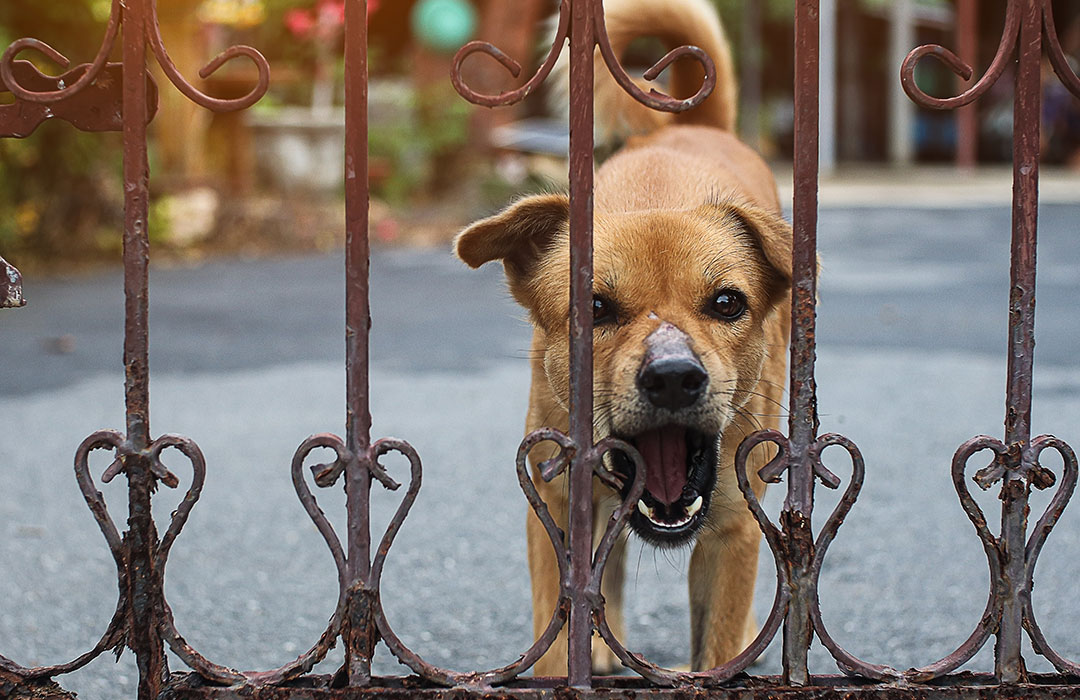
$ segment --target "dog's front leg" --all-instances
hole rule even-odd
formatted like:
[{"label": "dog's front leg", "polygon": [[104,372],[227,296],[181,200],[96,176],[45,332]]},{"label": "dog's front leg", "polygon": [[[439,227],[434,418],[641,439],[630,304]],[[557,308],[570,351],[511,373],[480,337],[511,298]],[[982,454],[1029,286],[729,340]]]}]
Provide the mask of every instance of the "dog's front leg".
[{"label": "dog's front leg", "polygon": [[[547,532],[536,514],[530,510],[527,522],[527,549],[532,591],[532,604],[534,637],[538,638],[546,629],[558,602],[560,585],[558,561]],[[556,524],[564,533],[568,531],[568,502],[564,475],[549,484],[539,479],[533,479],[538,491]],[[553,644],[534,666],[534,674],[540,676],[565,676],[567,672],[567,641],[565,625]]]},{"label": "dog's front leg", "polygon": [[[530,511],[527,526],[528,554],[532,588],[534,636],[539,637],[547,627],[558,600],[559,589],[558,564],[549,538],[538,517]],[[610,552],[601,588],[605,603],[605,615],[610,629],[620,639],[624,639],[623,594],[625,546],[626,538],[622,536]],[[565,477],[560,477],[550,484],[537,480],[537,487],[555,523],[567,533],[569,507],[566,491]],[[537,676],[562,676],[567,674],[567,637],[565,626],[553,644],[533,668]],[[619,660],[598,635],[592,644],[592,671],[594,675],[609,675],[619,668]],[[594,550],[607,526],[614,506],[610,501],[594,496]]]},{"label": "dog's front leg", "polygon": [[[625,628],[623,610],[623,595],[625,575],[625,558],[627,533],[623,532],[618,538],[608,558],[601,584],[601,593],[605,602],[605,618],[611,631],[617,638],[625,643]],[[610,496],[606,498],[594,494],[594,513],[593,546],[595,551],[611,520],[611,514],[621,503]],[[592,654],[593,675],[611,675],[620,668],[620,662],[601,637],[597,636],[593,639]]]},{"label": "dog's front leg", "polygon": [[692,553],[689,570],[689,590],[691,621],[691,662],[693,670],[704,670],[718,666],[734,657],[751,643],[758,632],[752,609],[760,533],[748,512],[745,518],[733,523],[722,532],[706,531],[702,533]]}]

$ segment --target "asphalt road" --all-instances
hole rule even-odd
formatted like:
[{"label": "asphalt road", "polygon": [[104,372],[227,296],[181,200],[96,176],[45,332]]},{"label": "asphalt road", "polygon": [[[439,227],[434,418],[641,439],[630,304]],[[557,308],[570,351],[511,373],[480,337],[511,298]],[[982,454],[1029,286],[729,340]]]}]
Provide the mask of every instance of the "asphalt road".
[{"label": "asphalt road", "polygon": [[[1009,248],[1007,208],[949,211],[864,208],[822,211],[818,380],[823,430],[844,433],[859,445],[867,461],[866,486],[825,561],[821,594],[825,620],[837,641],[869,661],[904,667],[932,662],[965,641],[984,607],[988,589],[985,557],[952,489],[948,465],[958,444],[979,433],[1002,434]],[[316,640],[333,609],[336,586],[332,558],[291,491],[288,465],[300,441],[313,432],[340,432],[344,419],[341,257],[311,258],[217,262],[194,268],[153,268],[151,279],[152,432],[184,433],[199,442],[209,461],[205,492],[170,557],[165,589],[181,632],[203,654],[230,667],[267,668],[289,662]],[[379,251],[372,264],[374,435],[409,439],[425,461],[424,488],[387,561],[382,591],[388,617],[403,639],[432,662],[462,669],[499,666],[515,659],[531,643],[523,526],[525,506],[512,467],[526,407],[528,327],[504,290],[497,267],[471,272],[444,251]],[[71,278],[26,281],[27,308],[0,314],[0,653],[29,666],[67,660],[90,648],[104,629],[116,601],[116,569],[75,484],[70,463],[76,445],[95,429],[123,426],[122,281],[113,271]],[[1080,445],[1080,318],[1074,302],[1080,297],[1080,206],[1052,205],[1042,209],[1034,427]],[[684,664],[688,651],[684,552],[660,553],[633,543],[630,557],[628,646],[660,664]],[[1036,572],[1035,610],[1050,641],[1066,656],[1080,658],[1080,604],[1072,593],[1080,573],[1080,507],[1072,506],[1049,539]],[[89,699],[133,698],[135,666],[127,654],[116,665],[109,655],[61,682]],[[757,608],[764,619],[775,583],[770,556],[763,552]],[[343,499],[336,489],[317,494],[339,532],[343,531]],[[395,494],[376,493],[373,521],[385,524],[397,502]],[[117,522],[125,520],[123,486],[103,486]],[[813,672],[836,672],[829,655],[818,647],[810,654]],[[159,518],[166,519],[179,494],[164,488],[156,500]],[[375,667],[380,674],[405,672],[383,649]],[[778,670],[780,651],[774,643],[757,672]],[[969,667],[992,669],[992,641]],[[836,500],[821,489],[818,522]],[[773,487],[766,504],[775,516],[783,491]],[[978,497],[993,524],[995,493]],[[166,460],[182,479],[191,478],[181,459]],[[827,453],[830,466],[845,475],[844,457]],[[109,459],[97,453],[91,471],[100,476]],[[330,670],[341,660],[337,649],[319,669]],[[1039,513],[1048,499],[1039,493],[1032,510]],[[1049,667],[1028,653],[1031,668]]]}]

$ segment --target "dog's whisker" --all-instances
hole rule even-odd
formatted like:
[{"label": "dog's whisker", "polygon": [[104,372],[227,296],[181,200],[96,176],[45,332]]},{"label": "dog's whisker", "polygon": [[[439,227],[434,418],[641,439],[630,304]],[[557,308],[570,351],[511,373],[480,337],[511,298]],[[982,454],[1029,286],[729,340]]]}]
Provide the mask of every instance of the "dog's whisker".
[{"label": "dog's whisker", "polygon": [[[782,411],[786,411],[788,407],[769,396],[761,393],[752,391],[724,390],[717,390],[711,395],[724,396],[735,396],[741,393],[749,397],[756,397],[762,399],[772,406],[774,406]],[[782,413],[781,416],[787,415]]]}]

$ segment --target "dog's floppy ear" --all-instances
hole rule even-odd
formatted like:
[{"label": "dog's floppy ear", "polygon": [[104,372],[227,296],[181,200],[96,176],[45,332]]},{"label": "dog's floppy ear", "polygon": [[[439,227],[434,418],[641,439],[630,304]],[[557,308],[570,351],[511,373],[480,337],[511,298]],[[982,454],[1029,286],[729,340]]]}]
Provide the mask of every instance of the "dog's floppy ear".
[{"label": "dog's floppy ear", "polygon": [[780,294],[789,291],[792,281],[792,257],[793,235],[791,225],[778,214],[751,204],[736,202],[727,202],[714,205],[727,222],[734,223],[753,239],[755,245],[759,248],[768,264],[774,280],[773,294]]},{"label": "dog's floppy ear", "polygon": [[526,197],[493,216],[474,223],[457,235],[455,242],[455,250],[458,257],[471,267],[476,268],[491,260],[502,260],[512,287],[525,281],[540,258],[561,231],[565,231],[569,217],[569,199],[563,194],[547,194]]}]

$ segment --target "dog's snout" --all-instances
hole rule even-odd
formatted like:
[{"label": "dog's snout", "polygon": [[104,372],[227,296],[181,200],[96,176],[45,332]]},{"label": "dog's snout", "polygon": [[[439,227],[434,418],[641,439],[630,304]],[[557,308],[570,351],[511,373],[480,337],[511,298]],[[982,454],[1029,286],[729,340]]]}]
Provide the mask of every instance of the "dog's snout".
[{"label": "dog's snout", "polygon": [[708,375],[698,360],[691,356],[659,358],[648,362],[642,369],[638,377],[638,385],[645,398],[656,407],[672,410],[678,410],[692,405],[697,402],[704,393],[708,380]]}]

